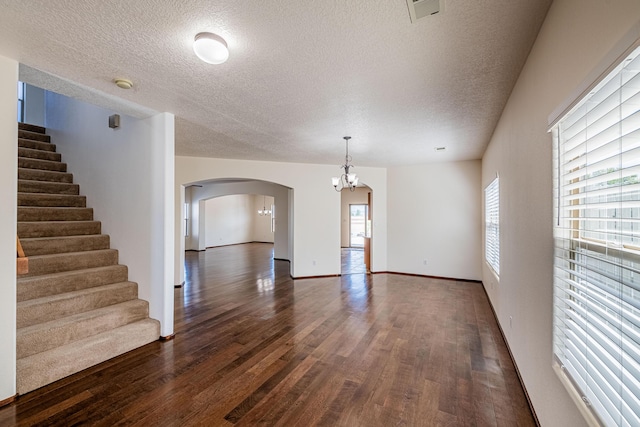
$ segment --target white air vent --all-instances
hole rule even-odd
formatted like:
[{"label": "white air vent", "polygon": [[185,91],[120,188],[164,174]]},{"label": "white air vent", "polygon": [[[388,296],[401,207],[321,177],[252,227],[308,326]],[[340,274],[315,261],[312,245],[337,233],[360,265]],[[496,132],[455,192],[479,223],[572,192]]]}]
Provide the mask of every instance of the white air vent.
[{"label": "white air vent", "polygon": [[406,0],[408,6],[411,19],[411,22],[415,23],[419,19],[436,14],[443,11],[444,0]]}]

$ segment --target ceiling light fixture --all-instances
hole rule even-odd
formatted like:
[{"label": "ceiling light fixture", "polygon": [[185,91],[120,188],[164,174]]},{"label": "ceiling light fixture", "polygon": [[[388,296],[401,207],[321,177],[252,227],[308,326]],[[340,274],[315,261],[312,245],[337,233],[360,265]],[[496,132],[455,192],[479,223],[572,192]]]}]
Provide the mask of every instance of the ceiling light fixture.
[{"label": "ceiling light fixture", "polygon": [[228,59],[229,55],[228,47],[226,41],[221,37],[215,34],[207,32],[200,32],[195,37],[193,47],[195,53],[201,60],[210,64],[222,64]]},{"label": "ceiling light fixture", "polygon": [[348,152],[348,143],[351,138],[350,136],[346,136],[342,138],[345,139],[346,147],[345,164],[339,167],[344,168],[344,173],[339,177],[332,177],[332,183],[335,190],[339,192],[346,188],[353,192],[357,186],[358,182],[358,178],[355,173],[350,173],[350,168],[354,167],[350,163],[352,159]]},{"label": "ceiling light fixture", "polygon": [[124,89],[130,89],[133,87],[133,83],[130,80],[118,78],[114,80],[114,82],[119,88]]},{"label": "ceiling light fixture", "polygon": [[260,216],[269,215],[271,214],[271,210],[266,209],[266,196],[263,196],[263,208],[260,210],[258,210],[258,213]]}]

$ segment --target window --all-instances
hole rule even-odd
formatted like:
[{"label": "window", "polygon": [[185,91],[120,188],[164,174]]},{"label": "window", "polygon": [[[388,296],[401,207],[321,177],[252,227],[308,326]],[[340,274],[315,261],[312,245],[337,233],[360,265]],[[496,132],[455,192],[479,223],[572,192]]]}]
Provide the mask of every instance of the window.
[{"label": "window", "polygon": [[276,221],[275,214],[275,206],[273,203],[271,206],[271,233],[274,233],[275,231],[275,219]]},{"label": "window", "polygon": [[366,222],[368,206],[363,204],[349,204],[350,220],[350,236],[349,245],[350,247],[363,248],[366,234]]},{"label": "window", "polygon": [[602,424],[621,426],[640,425],[640,54],[639,48],[616,68],[554,126],[554,241],[554,355],[571,384]]},{"label": "window", "polygon": [[499,277],[499,263],[500,259],[499,242],[499,178],[497,177],[485,188],[485,256],[487,263]]},{"label": "window", "polygon": [[18,84],[18,101],[17,110],[18,118],[18,122],[24,122],[24,113],[25,113],[24,109],[25,89],[25,85],[24,83],[19,81]]}]

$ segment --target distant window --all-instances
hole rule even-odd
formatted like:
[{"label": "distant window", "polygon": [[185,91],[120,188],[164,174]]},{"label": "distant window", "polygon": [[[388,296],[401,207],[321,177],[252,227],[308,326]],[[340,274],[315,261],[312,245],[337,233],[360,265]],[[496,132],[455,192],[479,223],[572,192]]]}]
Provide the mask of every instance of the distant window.
[{"label": "distant window", "polygon": [[25,84],[22,82],[18,82],[18,88],[17,86],[18,93],[18,97],[17,112],[18,122],[24,122],[24,104]]},{"label": "distant window", "polygon": [[275,231],[275,219],[276,221],[275,214],[275,205],[272,204],[271,207],[271,233],[274,233]]},{"label": "distant window", "polygon": [[497,177],[485,188],[485,260],[499,277],[500,260],[499,223],[499,178]]},{"label": "distant window", "polygon": [[619,65],[554,126],[554,214],[554,354],[563,371],[591,410],[607,426],[640,426],[640,48],[634,53]]}]

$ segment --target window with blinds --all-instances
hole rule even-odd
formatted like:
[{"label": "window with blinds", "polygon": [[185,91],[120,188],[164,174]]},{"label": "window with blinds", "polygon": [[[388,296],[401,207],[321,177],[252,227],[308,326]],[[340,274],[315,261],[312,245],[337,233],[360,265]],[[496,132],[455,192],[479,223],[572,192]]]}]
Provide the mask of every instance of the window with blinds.
[{"label": "window with blinds", "polygon": [[497,177],[485,188],[485,256],[487,263],[499,277],[499,188],[499,178]]},{"label": "window with blinds", "polygon": [[554,194],[555,198],[554,251],[554,354],[563,371],[582,399],[604,426],[640,426],[640,48],[638,48],[593,89],[554,126]]}]

